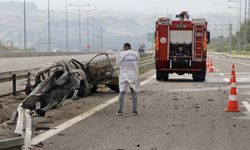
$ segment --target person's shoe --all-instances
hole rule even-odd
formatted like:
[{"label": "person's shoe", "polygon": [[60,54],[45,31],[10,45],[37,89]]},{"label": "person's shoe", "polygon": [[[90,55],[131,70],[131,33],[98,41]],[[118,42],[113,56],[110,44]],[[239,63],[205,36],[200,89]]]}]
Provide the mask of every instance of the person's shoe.
[{"label": "person's shoe", "polygon": [[133,115],[135,116],[139,114],[138,113],[137,111],[133,111]]},{"label": "person's shoe", "polygon": [[118,110],[117,115],[121,116],[123,114],[122,111],[119,111]]}]

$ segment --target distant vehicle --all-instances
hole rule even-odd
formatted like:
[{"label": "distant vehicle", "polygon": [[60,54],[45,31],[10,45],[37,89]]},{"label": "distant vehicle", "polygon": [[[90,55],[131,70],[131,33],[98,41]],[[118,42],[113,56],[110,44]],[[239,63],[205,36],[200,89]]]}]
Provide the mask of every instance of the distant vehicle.
[{"label": "distant vehicle", "polygon": [[206,30],[208,24],[206,20],[202,18],[196,19],[189,21],[189,17],[188,12],[184,11],[182,13],[176,16],[180,20],[172,20],[169,18],[162,18],[158,19],[156,23],[155,40],[155,48],[156,80],[168,80],[169,74],[172,73],[177,73],[178,75],[182,75],[186,73],[192,74],[193,80],[196,81],[205,81],[206,71],[207,47],[207,45],[210,41],[210,32]]},{"label": "distant vehicle", "polygon": [[139,43],[138,46],[138,52],[141,53],[145,53],[145,44],[143,43]]},{"label": "distant vehicle", "polygon": [[54,49],[53,52],[63,52],[63,50],[59,49]]}]

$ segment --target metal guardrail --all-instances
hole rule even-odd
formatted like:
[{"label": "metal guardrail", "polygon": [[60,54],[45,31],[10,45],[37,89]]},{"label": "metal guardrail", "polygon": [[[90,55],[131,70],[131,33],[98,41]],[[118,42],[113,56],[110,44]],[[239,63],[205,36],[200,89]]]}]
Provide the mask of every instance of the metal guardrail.
[{"label": "metal guardrail", "polygon": [[8,139],[0,140],[0,150],[21,150],[23,145],[24,145],[24,137],[15,137],[17,138],[12,138]]},{"label": "metal guardrail", "polygon": [[[17,80],[26,79],[31,75],[37,71],[41,69],[42,68],[34,68],[32,69],[22,70],[6,72],[0,72],[0,83],[8,82],[12,82],[12,91],[7,93],[1,94],[0,93],[0,97],[2,97],[10,95],[16,96],[19,93],[24,91],[24,89],[17,91],[17,84],[16,82]],[[141,74],[147,71],[147,67],[152,68],[153,70],[154,64],[154,63],[153,59],[152,54],[142,54],[140,59],[144,61],[141,63],[142,67],[140,67],[140,74]],[[99,59],[101,60],[97,60],[94,62],[92,63],[103,63],[107,60],[105,59]],[[112,65],[115,65],[116,63],[115,58],[110,58]],[[87,62],[83,62],[81,63],[85,63]],[[143,63],[145,64],[142,64]]]},{"label": "metal guardrail", "polygon": [[24,57],[33,57],[50,56],[54,56],[71,55],[81,55],[92,54],[106,52],[104,51],[93,51],[89,52],[87,51],[85,52],[0,52],[0,58],[7,58]]},{"label": "metal guardrail", "polygon": [[242,55],[235,55],[231,54],[217,53],[211,53],[211,52],[208,54],[212,55],[223,56],[229,58],[234,58],[244,60],[250,61],[250,56]]}]

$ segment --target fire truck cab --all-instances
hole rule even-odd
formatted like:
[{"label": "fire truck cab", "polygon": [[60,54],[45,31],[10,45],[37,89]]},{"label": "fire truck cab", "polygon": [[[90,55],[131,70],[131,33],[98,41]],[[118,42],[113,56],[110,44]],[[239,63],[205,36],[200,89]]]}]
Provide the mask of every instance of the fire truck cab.
[{"label": "fire truck cab", "polygon": [[155,53],[156,75],[156,80],[168,80],[169,74],[176,73],[179,75],[182,75],[186,73],[192,74],[193,80],[196,81],[205,81],[206,71],[207,45],[210,40],[210,34],[207,30],[207,21],[202,18],[193,19],[190,22],[188,12],[185,11],[180,14],[176,16],[180,20],[172,20],[169,18],[161,18],[156,21],[155,42]]}]

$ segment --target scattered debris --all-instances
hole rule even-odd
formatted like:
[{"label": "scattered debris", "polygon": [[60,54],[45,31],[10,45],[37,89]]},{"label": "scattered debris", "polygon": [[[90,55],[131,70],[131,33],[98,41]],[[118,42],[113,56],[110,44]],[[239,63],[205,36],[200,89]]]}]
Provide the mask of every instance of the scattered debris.
[{"label": "scattered debris", "polygon": [[81,109],[83,107],[79,106],[74,107],[77,109]]},{"label": "scattered debris", "polygon": [[43,147],[45,145],[41,142],[39,142],[39,144],[33,146],[39,147]]},{"label": "scattered debris", "polygon": [[67,134],[61,133],[59,133],[58,136],[65,136]]},{"label": "scattered debris", "polygon": [[140,147],[140,144],[137,144],[136,147]]},{"label": "scattered debris", "polygon": [[234,127],[236,127],[235,123],[233,126]]},{"label": "scattered debris", "polygon": [[208,101],[214,101],[214,99],[208,99]]},{"label": "scattered debris", "polygon": [[36,126],[35,131],[44,130],[50,130],[50,127],[37,127]]},{"label": "scattered debris", "polygon": [[196,104],[194,108],[197,110],[195,111],[198,111],[199,107],[200,109],[199,104]]}]

